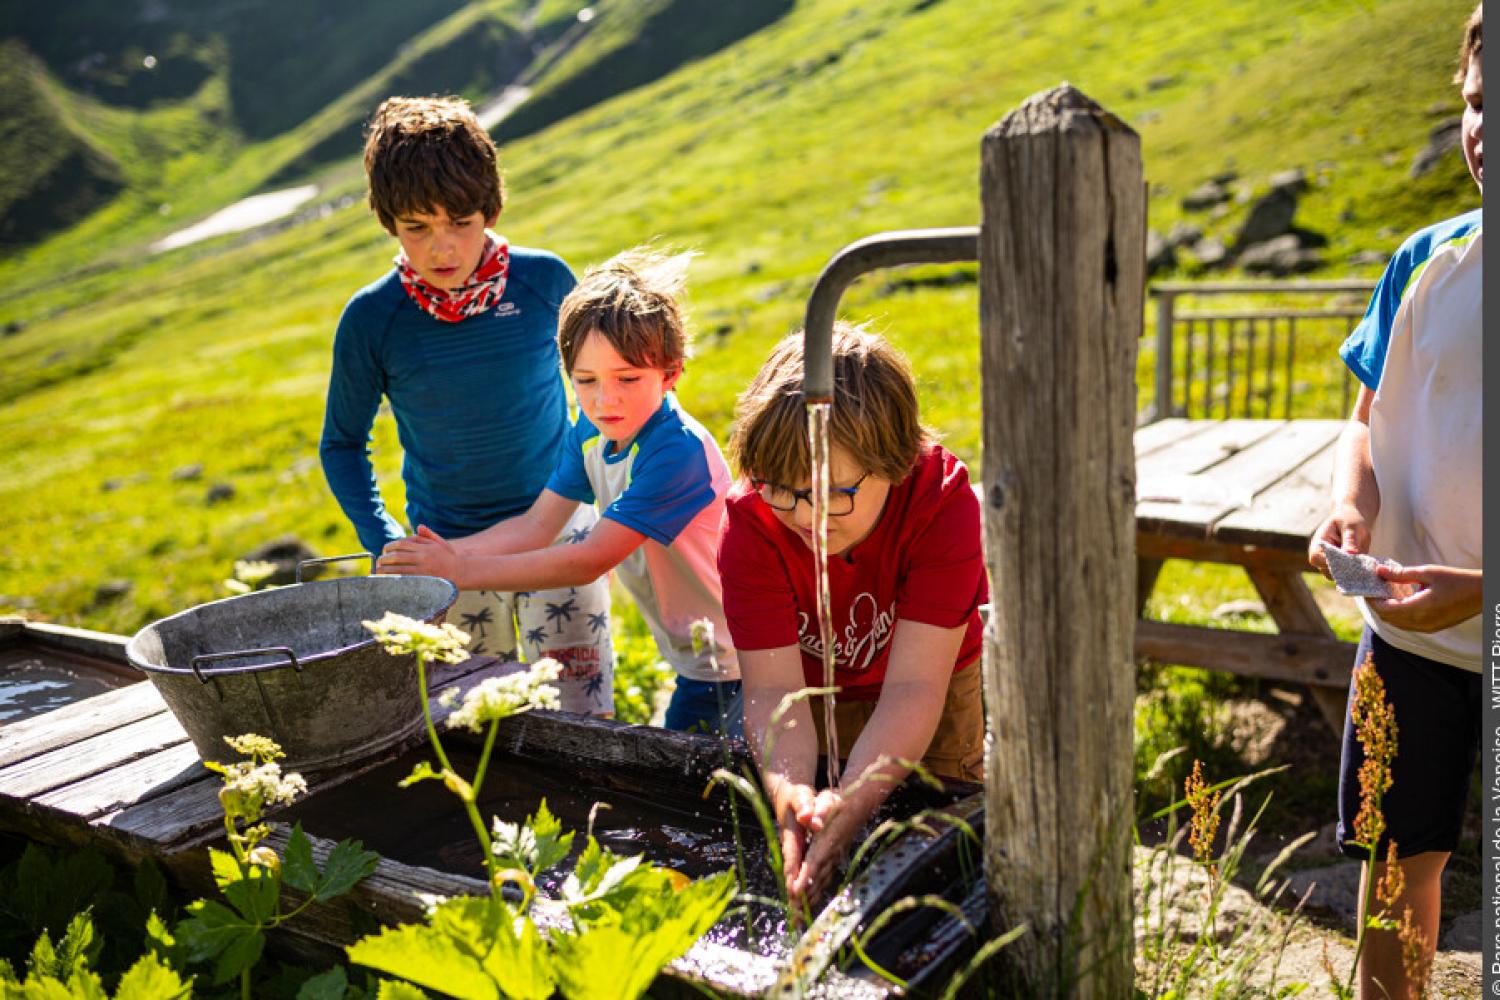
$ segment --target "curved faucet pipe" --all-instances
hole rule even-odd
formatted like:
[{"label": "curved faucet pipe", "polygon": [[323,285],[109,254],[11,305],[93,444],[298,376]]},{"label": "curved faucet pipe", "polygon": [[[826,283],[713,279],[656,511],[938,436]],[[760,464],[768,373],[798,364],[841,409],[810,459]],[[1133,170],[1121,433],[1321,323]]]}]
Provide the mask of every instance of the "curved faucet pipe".
[{"label": "curved faucet pipe", "polygon": [[894,231],[872,235],[848,244],[830,260],[818,277],[807,305],[804,332],[804,397],[808,403],[833,402],[831,335],[839,301],[844,291],[855,278],[875,269],[904,265],[969,262],[978,260],[979,226]]}]

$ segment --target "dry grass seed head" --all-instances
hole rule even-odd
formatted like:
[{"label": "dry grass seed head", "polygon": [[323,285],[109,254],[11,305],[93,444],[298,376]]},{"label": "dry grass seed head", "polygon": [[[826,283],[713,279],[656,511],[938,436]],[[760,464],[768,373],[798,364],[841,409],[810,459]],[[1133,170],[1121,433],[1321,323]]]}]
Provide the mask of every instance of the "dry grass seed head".
[{"label": "dry grass seed head", "polygon": [[1184,797],[1191,811],[1189,839],[1195,858],[1199,863],[1207,864],[1212,875],[1216,868],[1211,863],[1213,845],[1220,819],[1218,809],[1221,799],[1221,792],[1210,792],[1202,773],[1202,762],[1195,759],[1192,772],[1184,784]]},{"label": "dry grass seed head", "polygon": [[1381,800],[1392,784],[1391,765],[1395,755],[1398,735],[1393,706],[1386,700],[1383,683],[1375,669],[1372,655],[1367,655],[1365,661],[1356,668],[1354,678],[1355,697],[1351,709],[1351,718],[1365,757],[1358,774],[1362,802],[1354,822],[1354,830],[1357,842],[1369,846],[1376,844],[1385,830],[1385,822],[1381,810]]}]

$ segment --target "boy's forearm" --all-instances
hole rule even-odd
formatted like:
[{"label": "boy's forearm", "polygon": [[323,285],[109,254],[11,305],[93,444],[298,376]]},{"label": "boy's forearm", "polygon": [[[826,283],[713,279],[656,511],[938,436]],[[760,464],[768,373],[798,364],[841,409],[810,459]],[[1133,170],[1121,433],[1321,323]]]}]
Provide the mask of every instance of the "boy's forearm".
[{"label": "boy's forearm", "polygon": [[846,750],[847,756],[845,804],[867,818],[910,772],[911,768],[897,761],[918,761],[925,755],[940,722],[944,700],[926,686],[911,685],[907,690],[887,689],[854,746]]},{"label": "boy's forearm", "polygon": [[1367,424],[1352,418],[1344,429],[1336,445],[1331,494],[1333,507],[1353,508],[1368,522],[1372,522],[1378,513],[1380,504],[1378,485],[1373,470],[1369,447],[1369,429]]},{"label": "boy's forearm", "polygon": [[1331,501],[1334,511],[1354,509],[1367,523],[1373,522],[1379,510],[1380,498],[1371,460],[1369,418],[1375,395],[1368,387],[1361,386],[1352,413],[1335,446],[1334,464],[1331,488]]},{"label": "boy's forearm", "polygon": [[556,533],[539,524],[528,513],[509,518],[475,534],[450,540],[456,551],[466,557],[500,556],[546,548],[553,542]]},{"label": "boy's forearm", "polygon": [[461,555],[459,569],[453,582],[460,590],[492,590],[506,592],[544,590],[587,585],[609,571],[611,565],[601,565],[581,546],[565,545],[499,555]]}]

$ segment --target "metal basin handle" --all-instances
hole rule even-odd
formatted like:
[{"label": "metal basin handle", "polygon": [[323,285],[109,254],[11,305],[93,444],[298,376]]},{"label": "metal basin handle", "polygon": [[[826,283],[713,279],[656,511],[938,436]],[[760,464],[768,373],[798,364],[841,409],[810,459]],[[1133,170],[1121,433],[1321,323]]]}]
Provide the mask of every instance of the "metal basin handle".
[{"label": "metal basin handle", "polygon": [[272,669],[278,669],[286,664],[279,663],[259,664],[243,667],[210,672],[207,676],[201,668],[201,664],[258,655],[272,654],[285,656],[296,671],[300,673],[303,669],[292,649],[284,646],[274,646],[251,649],[195,655],[190,662],[190,668],[199,681],[205,684],[217,674],[230,674],[249,673]]},{"label": "metal basin handle", "polygon": [[295,582],[300,585],[303,581],[302,576],[304,567],[358,559],[370,559],[370,574],[374,575],[376,556],[370,552],[358,552],[335,556],[310,559],[301,561],[297,564],[295,574]]}]

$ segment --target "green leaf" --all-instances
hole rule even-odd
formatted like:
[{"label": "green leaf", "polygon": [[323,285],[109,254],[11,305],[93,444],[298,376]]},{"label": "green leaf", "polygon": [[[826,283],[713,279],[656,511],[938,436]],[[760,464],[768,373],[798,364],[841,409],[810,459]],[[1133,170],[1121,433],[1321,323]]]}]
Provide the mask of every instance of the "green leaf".
[{"label": "green leaf", "polygon": [[430,762],[424,760],[417,763],[408,777],[398,782],[398,787],[405,788],[424,780],[443,780],[443,775],[439,772],[434,770]]},{"label": "green leaf", "polygon": [[427,994],[417,987],[405,982],[397,980],[381,980],[375,1000],[428,1000]]},{"label": "green leaf", "polygon": [[570,908],[600,901],[606,901],[624,885],[628,877],[639,868],[642,862],[642,856],[622,858],[600,848],[595,839],[591,837],[574,870],[565,881],[561,890],[562,899]]},{"label": "green leaf", "polygon": [[518,934],[514,929],[517,922],[507,916],[495,937],[495,946],[484,958],[484,967],[498,983],[506,996],[518,1000],[545,1000],[553,995],[555,978],[554,961],[546,943],[529,917],[522,917]]},{"label": "green leaf", "polygon": [[54,946],[50,937],[45,931],[38,937],[28,962],[29,979],[33,977],[51,977],[60,981],[70,979],[76,972],[85,971],[89,964],[97,959],[102,943],[95,935],[90,910],[85,908],[71,919],[61,940]]},{"label": "green leaf", "polygon": [[649,965],[637,951],[634,935],[615,927],[601,927],[582,934],[554,938],[560,991],[570,1000],[633,1000],[644,994],[656,977],[659,967]]},{"label": "green leaf", "polygon": [[493,821],[491,849],[497,863],[501,868],[518,868],[534,874],[533,864],[536,854],[535,834],[527,825],[502,821],[497,818]]},{"label": "green leaf", "polygon": [[285,884],[310,894],[315,891],[319,878],[319,872],[313,857],[311,842],[298,822],[293,826],[282,860],[282,878]]},{"label": "green leaf", "polygon": [[163,919],[154,911],[148,915],[145,926],[145,943],[149,954],[154,955],[164,963],[170,966],[177,967],[185,964],[188,960],[186,947],[180,944],[173,935]]},{"label": "green leaf", "polygon": [[348,984],[347,974],[342,966],[336,966],[318,975],[309,978],[300,986],[295,1000],[343,1000]]},{"label": "green leaf", "polygon": [[265,936],[257,929],[233,939],[219,956],[215,969],[213,981],[215,985],[223,984],[236,977],[243,971],[254,966],[259,959],[265,943]]},{"label": "green leaf", "polygon": [[678,892],[670,891],[668,878],[662,870],[647,868],[640,872],[639,884],[656,883],[656,890],[616,894],[616,899],[624,904],[617,924],[594,926],[581,933],[554,936],[555,964],[561,990],[571,1000],[632,1000],[644,994],[665,964],[682,955],[719,917],[737,889],[733,874],[726,872],[693,883]]},{"label": "green leaf", "polygon": [[176,939],[184,949],[188,960],[192,962],[202,962],[216,957],[238,939],[256,932],[255,926],[247,922],[238,914],[216,901],[200,899],[188,905],[189,917],[178,923],[175,932]]},{"label": "green leaf", "polygon": [[190,981],[184,981],[177,972],[164,963],[156,955],[148,954],[139,959],[121,978],[115,996],[115,1000],[173,1000],[191,995]]},{"label": "green leaf", "polygon": [[7,911],[21,922],[30,934],[37,934],[44,930],[57,934],[61,933],[76,913],[94,904],[113,885],[114,875],[109,865],[98,852],[91,849],[58,854],[29,842],[13,868],[8,868],[4,892],[0,894],[0,911]]},{"label": "green leaf", "polygon": [[318,901],[326,901],[348,892],[360,881],[374,872],[380,860],[380,856],[374,852],[364,850],[361,841],[341,841],[330,851],[313,894]]},{"label": "green leaf", "polygon": [[234,855],[228,852],[210,847],[209,852],[212,873],[216,884],[221,891],[230,885],[241,880],[246,877]]},{"label": "green leaf", "polygon": [[366,937],[345,949],[350,961],[444,993],[459,1000],[499,1000],[500,993],[496,985],[485,972],[470,946],[466,951],[454,938],[427,925],[408,925],[383,930],[380,934]]},{"label": "green leaf", "polygon": [[166,881],[159,866],[152,859],[148,858],[134,868],[133,887],[135,899],[143,911],[150,913],[168,913],[173,904]]},{"label": "green leaf", "polygon": [[224,886],[222,890],[227,900],[252,924],[266,925],[272,922],[277,913],[280,894],[280,879],[259,866],[251,866],[248,876]]},{"label": "green leaf", "polygon": [[544,797],[540,803],[536,814],[527,821],[532,832],[535,846],[534,866],[528,869],[534,876],[564,860],[570,852],[574,834],[570,832],[563,833],[561,823],[549,810]]}]

